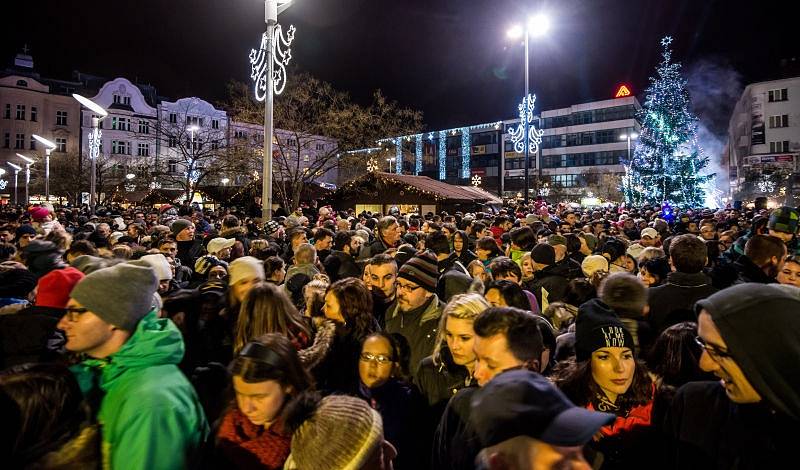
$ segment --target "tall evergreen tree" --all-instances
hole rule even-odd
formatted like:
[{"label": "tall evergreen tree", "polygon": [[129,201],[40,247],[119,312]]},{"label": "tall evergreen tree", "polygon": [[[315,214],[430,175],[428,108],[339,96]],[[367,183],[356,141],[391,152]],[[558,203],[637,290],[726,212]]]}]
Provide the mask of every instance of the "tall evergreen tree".
[{"label": "tall evergreen tree", "polygon": [[623,180],[623,189],[626,203],[630,205],[659,204],[666,202],[678,207],[700,207],[704,204],[706,186],[713,180],[714,174],[704,174],[709,160],[697,143],[697,119],[690,110],[690,97],[686,87],[686,81],[681,74],[681,63],[672,63],[670,46],[672,38],[666,37],[661,41],[663,58],[656,70],[656,76],[651,77],[644,105],[638,116],[642,126],[631,162],[625,162],[626,174]]}]

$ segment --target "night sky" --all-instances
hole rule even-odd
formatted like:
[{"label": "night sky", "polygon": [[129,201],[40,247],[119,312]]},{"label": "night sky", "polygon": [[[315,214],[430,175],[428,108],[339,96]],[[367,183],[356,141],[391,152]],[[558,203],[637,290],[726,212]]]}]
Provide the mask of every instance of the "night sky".
[{"label": "night sky", "polygon": [[[707,62],[743,83],[779,77],[784,71],[779,62],[799,55],[795,19],[787,12],[790,2],[686,0],[565,0],[540,2],[513,0],[299,0],[279,18],[282,24],[294,24],[298,31],[293,51],[294,65],[348,92],[359,102],[366,102],[376,87],[403,105],[423,111],[428,131],[513,117],[524,88],[522,42],[512,43],[504,35],[510,25],[526,16],[526,11],[546,10],[553,19],[548,37],[532,39],[531,90],[538,95],[537,109],[546,109],[611,97],[619,83],[629,83],[641,100],[647,79],[660,59],[659,38],[668,34],[674,36],[674,55],[689,70]],[[72,69],[108,77],[120,76],[154,84],[164,97],[200,96],[214,102],[223,99],[227,79],[249,80],[248,51],[258,45],[263,26],[263,3],[257,0],[63,1],[4,2],[5,25],[0,32],[1,65],[11,65],[14,55],[27,43],[38,71],[48,77],[69,79]],[[706,85],[694,83],[693,93],[705,93]],[[721,82],[707,75],[709,90]],[[712,102],[713,96],[695,96],[695,101]],[[724,102],[710,108],[726,107]]]}]

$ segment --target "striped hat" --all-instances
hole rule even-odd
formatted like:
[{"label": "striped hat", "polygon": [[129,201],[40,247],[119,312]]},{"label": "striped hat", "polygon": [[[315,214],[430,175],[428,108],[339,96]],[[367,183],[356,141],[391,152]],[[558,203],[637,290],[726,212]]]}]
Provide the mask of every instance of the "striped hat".
[{"label": "striped hat", "polygon": [[398,274],[398,278],[402,278],[413,282],[431,292],[436,292],[436,289],[439,275],[437,258],[429,251],[425,251],[417,254],[411,258],[400,267]]}]

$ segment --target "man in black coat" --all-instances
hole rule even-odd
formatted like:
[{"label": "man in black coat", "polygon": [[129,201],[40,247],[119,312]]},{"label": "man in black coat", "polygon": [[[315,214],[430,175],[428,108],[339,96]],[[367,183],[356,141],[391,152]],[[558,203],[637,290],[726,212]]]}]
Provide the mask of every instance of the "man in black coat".
[{"label": "man in black coat", "polygon": [[734,284],[739,284],[751,282],[766,284],[776,282],[776,278],[783,266],[787,252],[787,248],[783,241],[776,237],[767,235],[755,235],[746,242],[744,256],[740,256],[732,265],[737,272],[737,278]]},{"label": "man in black coat", "polygon": [[667,452],[671,467],[683,469],[730,468],[744,469],[777,468],[796,459],[796,448],[800,423],[800,315],[800,297],[796,288],[749,283],[731,287],[698,302],[695,309],[698,314],[698,341],[704,348],[699,365],[704,371],[714,373],[720,380],[716,382],[691,382],[678,389],[664,427],[670,440]]},{"label": "man in black coat", "polygon": [[650,310],[647,319],[651,326],[656,337],[664,330],[670,326],[685,321],[695,321],[696,319],[692,309],[696,301],[707,297],[717,291],[710,279],[702,272],[707,260],[707,249],[705,243],[696,236],[689,234],[675,236],[670,243],[670,263],[674,272],[669,273],[666,281],[663,285],[655,287],[649,289],[648,303]]},{"label": "man in black coat", "polygon": [[569,266],[565,264],[556,264],[556,256],[555,249],[550,244],[544,243],[540,243],[535,246],[531,252],[531,256],[534,266],[534,276],[532,281],[526,283],[524,287],[534,294],[541,310],[543,311],[547,308],[547,304],[563,300],[568,286]]},{"label": "man in black coat", "polygon": [[361,278],[361,270],[355,262],[361,247],[361,243],[360,238],[354,236],[354,232],[350,231],[342,231],[335,234],[334,240],[333,249],[323,262],[324,268],[332,283],[340,279],[351,277]]}]

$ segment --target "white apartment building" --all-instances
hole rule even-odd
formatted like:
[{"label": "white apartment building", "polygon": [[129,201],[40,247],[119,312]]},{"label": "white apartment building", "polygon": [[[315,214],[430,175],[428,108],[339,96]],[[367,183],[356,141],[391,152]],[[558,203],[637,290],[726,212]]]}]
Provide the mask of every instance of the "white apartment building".
[{"label": "white apartment building", "polygon": [[800,170],[800,77],[754,83],[747,86],[735,107],[729,123],[727,144],[723,161],[728,163],[730,182],[730,196],[737,200],[750,199],[761,196],[772,196],[783,197],[781,186],[785,188],[784,193],[792,191],[792,182],[797,182],[797,175]]}]

